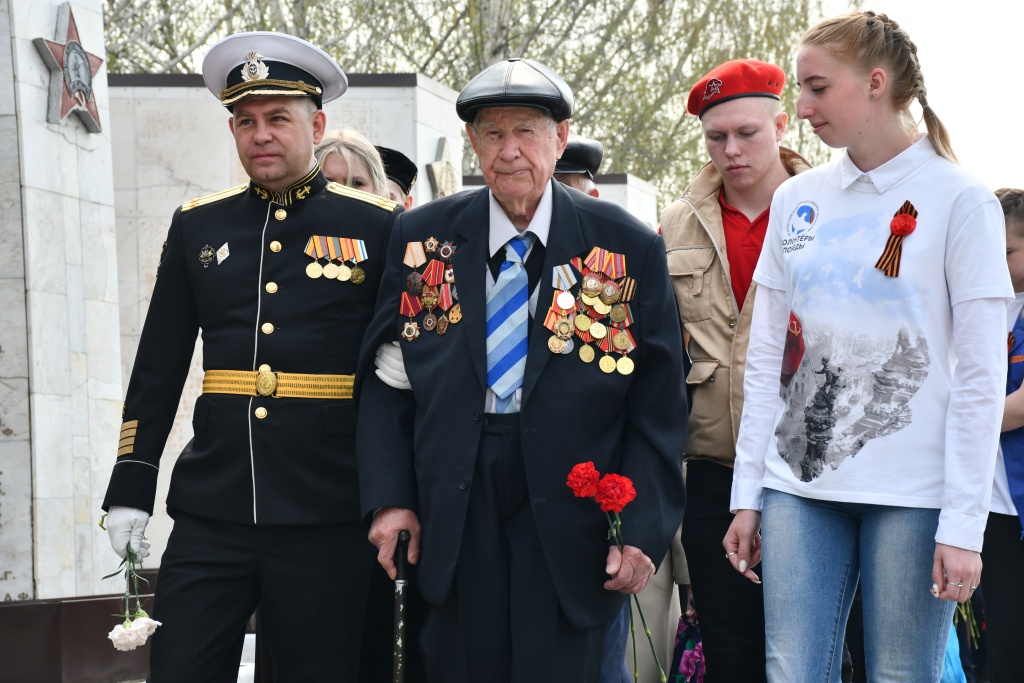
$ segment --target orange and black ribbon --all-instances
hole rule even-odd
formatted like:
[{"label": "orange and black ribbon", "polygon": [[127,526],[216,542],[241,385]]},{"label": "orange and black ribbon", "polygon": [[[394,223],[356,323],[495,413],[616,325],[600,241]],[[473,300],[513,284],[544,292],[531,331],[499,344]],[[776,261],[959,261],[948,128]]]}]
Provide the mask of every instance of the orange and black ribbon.
[{"label": "orange and black ribbon", "polygon": [[909,200],[906,200],[894,216],[890,224],[890,233],[884,252],[875,264],[875,268],[882,270],[887,277],[898,277],[902,255],[902,245],[904,238],[916,229],[918,212]]}]

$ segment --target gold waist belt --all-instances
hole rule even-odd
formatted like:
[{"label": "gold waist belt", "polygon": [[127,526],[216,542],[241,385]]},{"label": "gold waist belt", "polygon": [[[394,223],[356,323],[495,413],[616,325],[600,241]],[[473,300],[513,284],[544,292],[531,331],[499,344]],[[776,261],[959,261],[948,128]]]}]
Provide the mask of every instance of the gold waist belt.
[{"label": "gold waist belt", "polygon": [[205,372],[203,382],[203,393],[244,395],[249,396],[266,396],[280,398],[352,399],[355,375],[300,374],[271,371],[269,365],[261,365],[258,371],[210,370]]}]

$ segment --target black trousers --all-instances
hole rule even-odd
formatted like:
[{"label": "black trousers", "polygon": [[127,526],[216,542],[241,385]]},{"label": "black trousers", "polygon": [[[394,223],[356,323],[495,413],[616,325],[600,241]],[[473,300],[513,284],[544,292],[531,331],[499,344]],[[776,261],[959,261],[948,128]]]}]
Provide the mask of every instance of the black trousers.
[{"label": "black trousers", "polygon": [[986,645],[991,683],[1015,683],[1024,679],[1024,645],[1021,634],[1024,629],[1024,543],[1019,517],[990,512],[983,541],[982,558],[984,566],[981,580],[986,618]]},{"label": "black trousers", "polygon": [[161,564],[152,616],[163,624],[152,637],[149,683],[234,683],[237,679],[246,622],[259,602],[273,658],[275,683],[358,680],[360,641],[371,568],[376,564],[376,551],[368,541],[362,524],[299,526],[252,526],[218,521],[178,512]]},{"label": "black trousers", "polygon": [[729,510],[733,470],[728,467],[708,461],[692,460],[687,462],[686,479],[687,504],[683,521],[682,536],[701,633],[706,664],[705,683],[757,683],[766,681],[764,608],[762,586],[753,583],[736,572],[726,558],[722,541],[733,519]]},{"label": "black trousers", "polygon": [[552,579],[544,560],[527,493],[521,446],[518,415],[487,415],[470,492],[470,501],[452,592],[444,605],[429,605],[422,641],[423,658],[430,683],[527,683],[564,682],[593,683],[597,678],[603,642],[604,625],[580,630],[570,624],[560,609]]}]

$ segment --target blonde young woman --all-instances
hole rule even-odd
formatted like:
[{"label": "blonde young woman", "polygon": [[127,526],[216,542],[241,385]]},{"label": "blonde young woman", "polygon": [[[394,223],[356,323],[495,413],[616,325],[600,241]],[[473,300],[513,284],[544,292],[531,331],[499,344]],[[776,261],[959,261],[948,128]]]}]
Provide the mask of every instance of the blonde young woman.
[{"label": "blonde young woman", "polygon": [[[981,580],[980,554],[991,488],[1005,381],[1005,309],[1012,292],[1005,264],[1002,210],[989,189],[957,165],[945,130],[929,103],[915,45],[900,26],[884,15],[860,11],[824,21],[806,32],[797,56],[798,114],[829,147],[846,149],[840,159],[787,180],[774,195],[768,232],[754,278],[759,284],[747,360],[746,401],[739,434],[732,495],[735,518],[722,545],[735,569],[756,580],[752,567],[763,560],[768,679],[777,683],[839,681],[844,626],[858,582],[862,586],[867,679],[875,682],[939,682],[954,603],[966,601]],[[909,108],[917,100],[928,133],[920,134]]]},{"label": "blonde young woman", "polygon": [[384,197],[388,197],[387,180],[379,153],[370,141],[363,135],[351,128],[346,128],[341,130],[326,132],[322,141],[315,147],[314,154],[328,180]]}]

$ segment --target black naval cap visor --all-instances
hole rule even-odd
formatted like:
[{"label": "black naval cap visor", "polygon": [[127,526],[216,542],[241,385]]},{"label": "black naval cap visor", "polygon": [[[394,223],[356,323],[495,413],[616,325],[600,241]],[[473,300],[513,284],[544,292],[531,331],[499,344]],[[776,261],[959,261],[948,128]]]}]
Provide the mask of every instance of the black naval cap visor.
[{"label": "black naval cap visor", "polygon": [[490,107],[524,106],[538,108],[549,112],[556,122],[570,118],[573,112],[574,102],[572,91],[562,78],[541,63],[527,59],[513,58],[488,67],[469,82],[460,94],[456,103],[457,115],[465,122],[472,123],[479,109]]},{"label": "black naval cap visor", "polygon": [[268,77],[252,80],[245,80],[242,75],[249,63],[242,63],[228,73],[227,84],[221,95],[222,105],[231,108],[235,102],[245,97],[257,95],[272,96],[308,96],[313,99],[318,109],[322,108],[323,87],[319,80],[306,70],[291,64],[266,60],[259,62],[269,70]]}]

